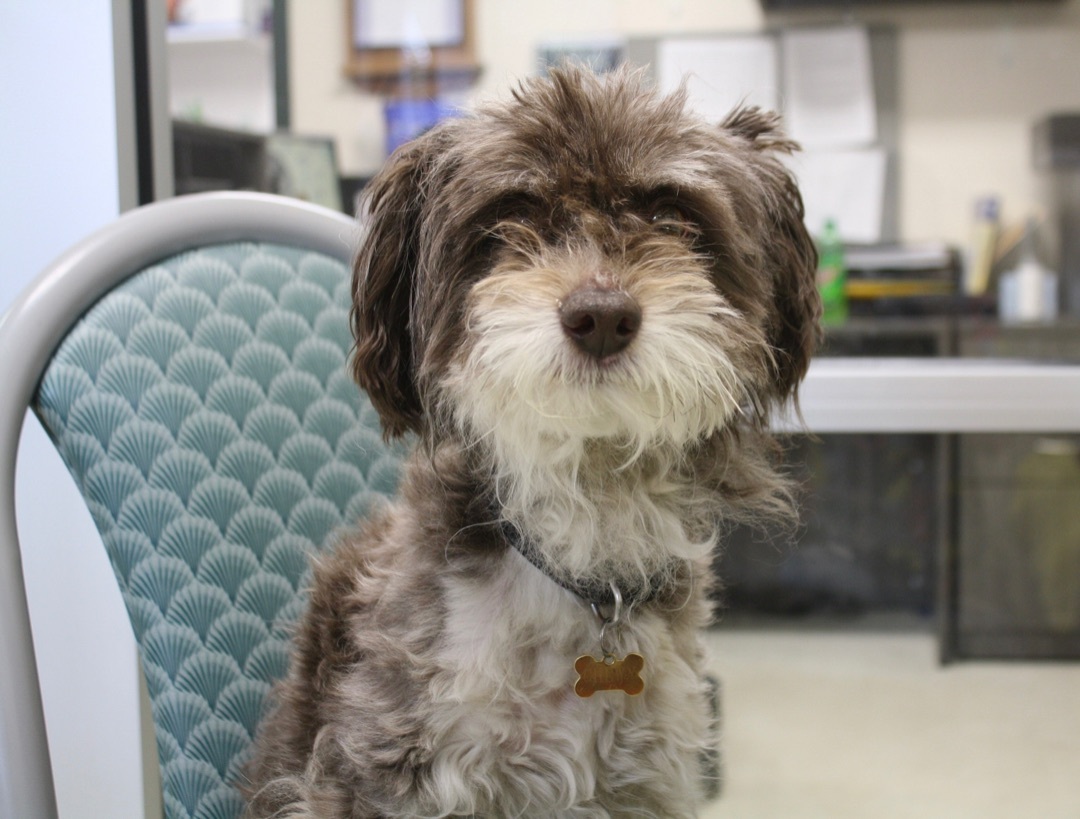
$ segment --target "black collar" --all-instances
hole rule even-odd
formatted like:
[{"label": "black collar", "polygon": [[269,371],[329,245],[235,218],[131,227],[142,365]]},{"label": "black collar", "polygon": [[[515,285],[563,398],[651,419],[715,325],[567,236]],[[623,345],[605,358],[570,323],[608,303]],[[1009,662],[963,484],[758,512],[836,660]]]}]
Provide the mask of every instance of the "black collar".
[{"label": "black collar", "polygon": [[[551,580],[594,606],[612,606],[615,600],[610,581],[576,579],[558,571],[551,565],[532,541],[521,533],[517,526],[499,516],[497,521],[508,544]],[[623,604],[630,607],[651,602],[674,591],[676,578],[689,568],[687,561],[672,561],[678,565],[676,571],[655,575],[648,580],[619,586]]]}]

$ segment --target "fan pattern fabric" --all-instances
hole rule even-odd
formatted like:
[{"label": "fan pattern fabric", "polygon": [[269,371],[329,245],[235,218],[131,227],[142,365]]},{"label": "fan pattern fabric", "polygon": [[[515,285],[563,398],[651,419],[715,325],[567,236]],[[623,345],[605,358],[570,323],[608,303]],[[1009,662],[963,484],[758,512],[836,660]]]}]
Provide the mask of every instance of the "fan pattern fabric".
[{"label": "fan pattern fabric", "polygon": [[175,255],[137,274],[94,306],[59,348],[40,386],[35,408],[84,494],[107,549],[133,623],[152,700],[168,819],[225,819],[241,815],[244,806],[235,786],[271,684],[286,671],[290,629],[303,607],[309,554],[331,542],[339,528],[357,520],[395,487],[403,450],[382,443],[375,413],[348,376],[350,276],[342,263],[315,253],[273,245],[230,244]]}]

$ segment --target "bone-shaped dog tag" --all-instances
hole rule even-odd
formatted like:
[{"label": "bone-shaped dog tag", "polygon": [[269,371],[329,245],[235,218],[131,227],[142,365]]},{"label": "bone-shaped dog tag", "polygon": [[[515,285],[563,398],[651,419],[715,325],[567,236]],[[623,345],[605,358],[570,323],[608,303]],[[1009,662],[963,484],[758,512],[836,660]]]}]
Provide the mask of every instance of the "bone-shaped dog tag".
[{"label": "bone-shaped dog tag", "polygon": [[611,655],[606,655],[600,660],[587,655],[580,656],[575,662],[574,667],[579,676],[575,684],[575,693],[582,698],[591,697],[596,691],[620,690],[629,695],[641,694],[645,686],[640,674],[644,666],[643,656],[632,652],[620,660]]}]

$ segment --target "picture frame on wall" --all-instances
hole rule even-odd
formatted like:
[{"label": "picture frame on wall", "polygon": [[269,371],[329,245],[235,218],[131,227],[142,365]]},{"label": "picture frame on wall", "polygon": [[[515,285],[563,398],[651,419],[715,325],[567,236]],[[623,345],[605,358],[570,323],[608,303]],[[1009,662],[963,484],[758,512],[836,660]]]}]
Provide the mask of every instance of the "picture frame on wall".
[{"label": "picture frame on wall", "polygon": [[474,16],[474,0],[346,0],[347,55],[343,73],[368,92],[396,98],[433,98],[444,92],[462,90],[475,82],[480,72],[475,53]]}]

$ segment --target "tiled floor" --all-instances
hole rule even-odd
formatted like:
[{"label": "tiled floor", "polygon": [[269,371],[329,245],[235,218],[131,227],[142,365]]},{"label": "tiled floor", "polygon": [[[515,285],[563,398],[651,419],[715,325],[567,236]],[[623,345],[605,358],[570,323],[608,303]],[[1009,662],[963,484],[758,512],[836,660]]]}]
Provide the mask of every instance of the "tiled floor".
[{"label": "tiled floor", "polygon": [[717,630],[708,635],[713,668],[723,683],[725,793],[701,815],[704,819],[1080,819],[1080,664],[972,663],[938,666],[934,640],[929,634],[744,630]]}]

